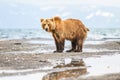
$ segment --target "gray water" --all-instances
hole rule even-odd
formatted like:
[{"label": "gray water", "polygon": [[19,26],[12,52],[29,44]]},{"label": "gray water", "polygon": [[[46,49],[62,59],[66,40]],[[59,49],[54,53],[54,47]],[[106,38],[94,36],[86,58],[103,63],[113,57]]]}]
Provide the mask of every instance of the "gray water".
[{"label": "gray water", "polygon": [[[39,38],[48,38],[49,39],[50,38],[51,40],[52,36],[50,33],[43,31],[45,30],[39,29],[0,29],[0,40],[13,39],[24,39]],[[90,29],[90,32],[89,30],[87,40],[99,40],[114,39],[120,39],[120,28],[115,28],[117,29],[113,28],[114,29],[110,28],[104,28],[106,29],[100,28],[99,29],[97,28],[93,29]]]}]

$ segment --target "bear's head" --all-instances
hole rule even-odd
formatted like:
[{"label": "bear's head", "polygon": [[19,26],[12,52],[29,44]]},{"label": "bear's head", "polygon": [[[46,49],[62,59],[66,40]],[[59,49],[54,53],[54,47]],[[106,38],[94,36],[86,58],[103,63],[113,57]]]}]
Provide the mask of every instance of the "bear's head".
[{"label": "bear's head", "polygon": [[47,19],[43,19],[43,18],[40,20],[42,28],[46,31],[48,32],[52,32],[55,31],[56,28],[59,23],[60,25],[61,19],[60,17],[53,17],[55,18]]}]

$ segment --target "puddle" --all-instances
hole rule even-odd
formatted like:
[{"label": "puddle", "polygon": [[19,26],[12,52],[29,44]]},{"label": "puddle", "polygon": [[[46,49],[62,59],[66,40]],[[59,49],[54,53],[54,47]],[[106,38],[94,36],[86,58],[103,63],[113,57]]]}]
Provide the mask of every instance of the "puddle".
[{"label": "puddle", "polygon": [[43,76],[47,74],[45,73],[35,73],[37,74],[32,74],[21,76],[22,75],[14,76],[10,76],[8,77],[9,76],[4,77],[0,77],[0,80],[42,80]]},{"label": "puddle", "polygon": [[51,72],[44,76],[42,80],[73,80],[73,79],[75,80],[80,77],[85,78],[91,76],[97,76],[113,73],[120,73],[120,54],[115,54],[117,55],[109,55],[100,57],[84,58],[84,62],[82,59],[74,59],[68,58],[63,60],[63,62],[61,59],[61,62],[59,61],[58,60],[59,64],[56,64],[58,65],[53,68],[58,68],[59,70]]},{"label": "puddle", "polygon": [[[86,68],[84,63],[82,59],[79,60],[67,58],[63,61],[66,63],[62,64],[58,64],[55,66],[50,68],[50,67],[43,68],[43,70],[49,69],[50,71],[45,72],[43,71],[44,72],[39,72],[38,74],[38,72],[33,74],[29,74],[29,73],[25,75],[17,74],[19,75],[9,76],[0,77],[0,80],[8,80],[9,77],[9,80],[58,80],[62,78],[75,77],[77,77],[86,73],[87,72],[87,68]],[[24,72],[22,73],[29,71],[27,72],[31,71],[35,71],[31,69],[28,70],[2,70],[0,71],[1,75],[2,73],[6,74],[4,73],[11,73],[9,74],[13,73],[15,73]]]},{"label": "puddle", "polygon": [[47,66],[45,67],[36,69],[32,69],[20,70],[0,70],[0,80],[42,80],[43,76],[45,76],[47,73],[46,72],[54,68],[51,66]]},{"label": "puddle", "polygon": [[42,70],[50,70],[54,67],[50,66],[46,66],[46,67],[36,69],[32,69],[20,70],[0,70],[0,74],[5,73],[10,74],[13,73],[11,74],[16,73],[22,73],[35,71]]},{"label": "puddle", "polygon": [[89,73],[87,76],[95,76],[107,74],[114,73],[120,73],[120,54],[115,54],[117,55],[103,56],[99,58],[94,57],[90,58],[88,58],[84,59],[84,63],[85,62],[87,66],[91,66],[91,67],[87,69]]},{"label": "puddle", "polygon": [[69,70],[61,71],[57,72],[53,72],[48,74],[41,79],[44,80],[62,80],[66,78],[75,77],[79,77],[81,75],[85,74],[87,72],[86,69],[71,69]]},{"label": "puddle", "polygon": [[42,80],[60,80],[73,77],[78,77],[87,73],[87,69],[83,60],[81,59],[72,59],[68,58],[64,60],[64,63],[60,64],[60,62],[57,66],[53,67],[59,69],[56,71],[52,71],[54,72],[48,73],[48,74],[44,76]]},{"label": "puddle", "polygon": [[111,52],[110,51],[112,52],[115,51],[113,52],[117,51],[115,52],[119,51],[120,51],[120,50],[115,50],[103,49],[93,49],[89,48],[85,48],[84,47],[83,52],[100,52],[107,51]]},{"label": "puddle", "polygon": [[85,45],[90,44],[95,45],[102,44],[106,41],[85,41]]},{"label": "puddle", "polygon": [[103,49],[99,50],[101,49],[93,49],[89,48],[85,48],[84,47],[83,52],[96,52],[105,51]]},{"label": "puddle", "polygon": [[[27,43],[36,44],[54,44],[54,39],[52,40],[33,40],[27,41]],[[85,44],[95,44],[93,45],[97,44],[95,45],[102,44],[106,41],[85,41]],[[67,40],[65,41],[65,45],[71,45],[71,42]]]},{"label": "puddle", "polygon": [[[46,71],[44,73],[44,71],[42,72],[33,73],[29,74],[29,73],[26,75],[22,75],[8,76],[0,77],[0,80],[8,80],[9,77],[9,80],[27,80],[25,79],[30,80],[77,80],[77,78],[82,77],[82,78],[86,78],[90,76],[97,76],[113,73],[120,73],[120,54],[116,54],[114,55],[110,55],[98,57],[94,57],[88,58],[79,59],[81,57],[78,57],[78,59],[68,58],[63,59],[65,58],[59,60],[59,58],[57,61],[57,59],[50,62],[53,62],[53,64],[57,64],[51,67],[52,68],[48,67],[42,69]],[[20,71],[19,70],[17,71],[2,70],[1,69],[0,74],[5,73],[10,73],[25,72],[25,70],[24,70]],[[33,71],[31,70],[27,70],[26,71]],[[45,70],[49,70],[47,71]]]},{"label": "puddle", "polygon": [[[27,51],[27,52],[25,52],[23,51],[23,53],[48,53],[49,52],[49,53],[52,53],[55,50],[55,44],[54,44],[54,40],[30,40],[30,41],[27,41],[28,43],[31,43],[31,44],[47,44],[47,45],[53,45],[48,47],[46,46],[46,47],[41,47],[39,49],[35,49],[35,50],[29,52]],[[100,49],[83,48],[83,52],[102,52],[102,51],[120,51],[120,50],[109,50],[109,49],[102,49],[102,48]],[[105,43],[105,41],[85,41],[85,45],[89,45],[90,44],[90,45],[99,45],[99,44],[104,44]],[[69,50],[71,48],[71,42],[66,40],[66,42],[65,42],[65,49],[64,52],[66,52],[66,50]],[[68,46],[70,47],[68,48]],[[53,46],[54,46],[54,47]],[[53,48],[52,48],[53,47]]]}]

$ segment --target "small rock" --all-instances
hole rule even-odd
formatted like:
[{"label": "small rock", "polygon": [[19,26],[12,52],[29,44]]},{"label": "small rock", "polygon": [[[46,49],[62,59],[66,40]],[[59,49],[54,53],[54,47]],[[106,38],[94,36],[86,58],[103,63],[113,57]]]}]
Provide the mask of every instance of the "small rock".
[{"label": "small rock", "polygon": [[48,62],[45,60],[41,60],[38,62]]},{"label": "small rock", "polygon": [[14,45],[21,45],[23,43],[14,43]]}]

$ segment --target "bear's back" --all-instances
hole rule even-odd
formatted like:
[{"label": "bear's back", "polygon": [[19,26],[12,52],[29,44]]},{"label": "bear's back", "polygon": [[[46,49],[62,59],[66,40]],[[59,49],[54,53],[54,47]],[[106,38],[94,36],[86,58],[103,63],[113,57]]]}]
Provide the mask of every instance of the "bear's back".
[{"label": "bear's back", "polygon": [[81,37],[86,35],[86,28],[83,23],[79,20],[78,19],[74,19],[70,18],[70,19],[63,20],[63,21],[64,32],[66,39],[71,40],[69,39],[73,39],[80,35],[81,35]]}]

